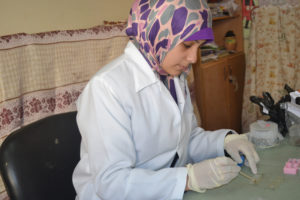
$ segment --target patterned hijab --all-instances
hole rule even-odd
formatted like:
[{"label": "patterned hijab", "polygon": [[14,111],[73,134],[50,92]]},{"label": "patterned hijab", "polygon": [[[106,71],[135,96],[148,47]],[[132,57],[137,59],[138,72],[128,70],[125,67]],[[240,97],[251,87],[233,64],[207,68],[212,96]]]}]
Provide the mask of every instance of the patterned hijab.
[{"label": "patterned hijab", "polygon": [[[135,0],[131,8],[127,26],[126,33],[143,55],[150,65],[155,73],[156,73],[170,91],[175,101],[177,101],[173,77],[169,75],[162,69],[160,65],[163,61],[167,53],[180,43],[184,41],[203,40],[209,41],[213,40],[213,33],[211,27],[211,14],[207,5],[206,0]],[[183,74],[187,75],[191,68],[190,66]]]}]

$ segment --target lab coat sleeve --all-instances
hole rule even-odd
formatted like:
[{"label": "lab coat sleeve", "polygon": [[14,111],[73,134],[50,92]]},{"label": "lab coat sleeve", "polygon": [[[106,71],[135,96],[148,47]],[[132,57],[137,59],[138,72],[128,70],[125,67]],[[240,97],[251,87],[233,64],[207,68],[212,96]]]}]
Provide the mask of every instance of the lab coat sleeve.
[{"label": "lab coat sleeve", "polygon": [[235,131],[228,129],[222,129],[214,131],[206,131],[200,127],[198,127],[197,122],[195,115],[193,115],[192,126],[193,127],[190,139],[189,151],[189,155],[193,162],[195,163],[204,160],[221,156],[224,156],[224,141],[226,134],[230,131]]},{"label": "lab coat sleeve", "polygon": [[103,200],[120,199],[140,200],[155,199],[182,199],[186,182],[187,170],[185,167],[177,168],[167,168],[155,171],[148,169],[136,168],[136,155],[134,142],[132,138],[131,131],[130,112],[125,108],[117,94],[111,87],[101,80],[93,79],[86,87],[77,103],[78,112],[77,119],[78,126],[82,136],[81,151],[81,159],[76,168],[73,174],[73,181],[77,194],[77,199],[83,200],[90,199],[94,200],[99,199]]}]

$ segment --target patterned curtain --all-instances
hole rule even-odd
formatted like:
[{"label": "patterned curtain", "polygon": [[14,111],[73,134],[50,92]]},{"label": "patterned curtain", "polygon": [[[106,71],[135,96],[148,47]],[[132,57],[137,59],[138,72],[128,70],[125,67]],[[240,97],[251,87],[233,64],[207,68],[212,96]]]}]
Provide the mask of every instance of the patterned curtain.
[{"label": "patterned curtain", "polygon": [[284,85],[287,84],[292,88],[296,89],[300,89],[300,6],[293,6],[287,4],[283,5],[274,5],[262,6],[253,10],[253,16],[250,35],[246,68],[242,120],[244,133],[249,131],[249,125],[256,120],[265,118],[260,112],[258,106],[250,101],[249,98],[252,95],[257,96],[261,96],[264,91],[269,92],[276,102],[285,94]]},{"label": "patterned curtain", "polygon": [[[110,61],[123,53],[124,48],[128,42],[128,38],[125,34],[125,24],[107,24],[85,29],[58,31],[54,31],[41,33],[31,34],[22,33],[0,37],[0,145],[10,133],[19,128],[27,125],[42,118],[56,114],[68,112],[76,110],[75,102],[89,79],[103,66]],[[0,200],[7,200],[8,198],[3,183],[0,177]]]}]

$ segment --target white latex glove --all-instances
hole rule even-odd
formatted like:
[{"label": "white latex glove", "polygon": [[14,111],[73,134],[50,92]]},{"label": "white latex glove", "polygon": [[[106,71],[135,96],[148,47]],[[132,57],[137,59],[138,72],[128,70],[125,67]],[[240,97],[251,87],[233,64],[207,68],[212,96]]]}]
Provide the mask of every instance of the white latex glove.
[{"label": "white latex glove", "polygon": [[251,169],[252,173],[256,174],[257,173],[257,169],[256,165],[259,161],[260,160],[258,155],[252,143],[248,141],[247,135],[243,134],[230,134],[230,135],[225,136],[224,147],[227,152],[236,162],[241,163],[242,161],[240,154],[241,153],[245,155],[246,163],[248,162]]},{"label": "white latex glove", "polygon": [[204,192],[208,189],[214,188],[230,182],[234,178],[236,177],[241,169],[236,162],[229,158],[225,157],[218,157],[218,158],[206,160],[195,164],[187,164],[188,174],[188,189],[198,192]]}]

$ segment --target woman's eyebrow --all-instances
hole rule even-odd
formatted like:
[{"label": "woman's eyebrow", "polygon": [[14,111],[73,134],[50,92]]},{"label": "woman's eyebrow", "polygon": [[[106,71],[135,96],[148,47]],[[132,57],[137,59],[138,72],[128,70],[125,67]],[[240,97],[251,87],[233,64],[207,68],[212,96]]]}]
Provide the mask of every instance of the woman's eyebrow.
[{"label": "woman's eyebrow", "polygon": [[196,43],[203,43],[205,41],[203,40],[195,40]]}]

